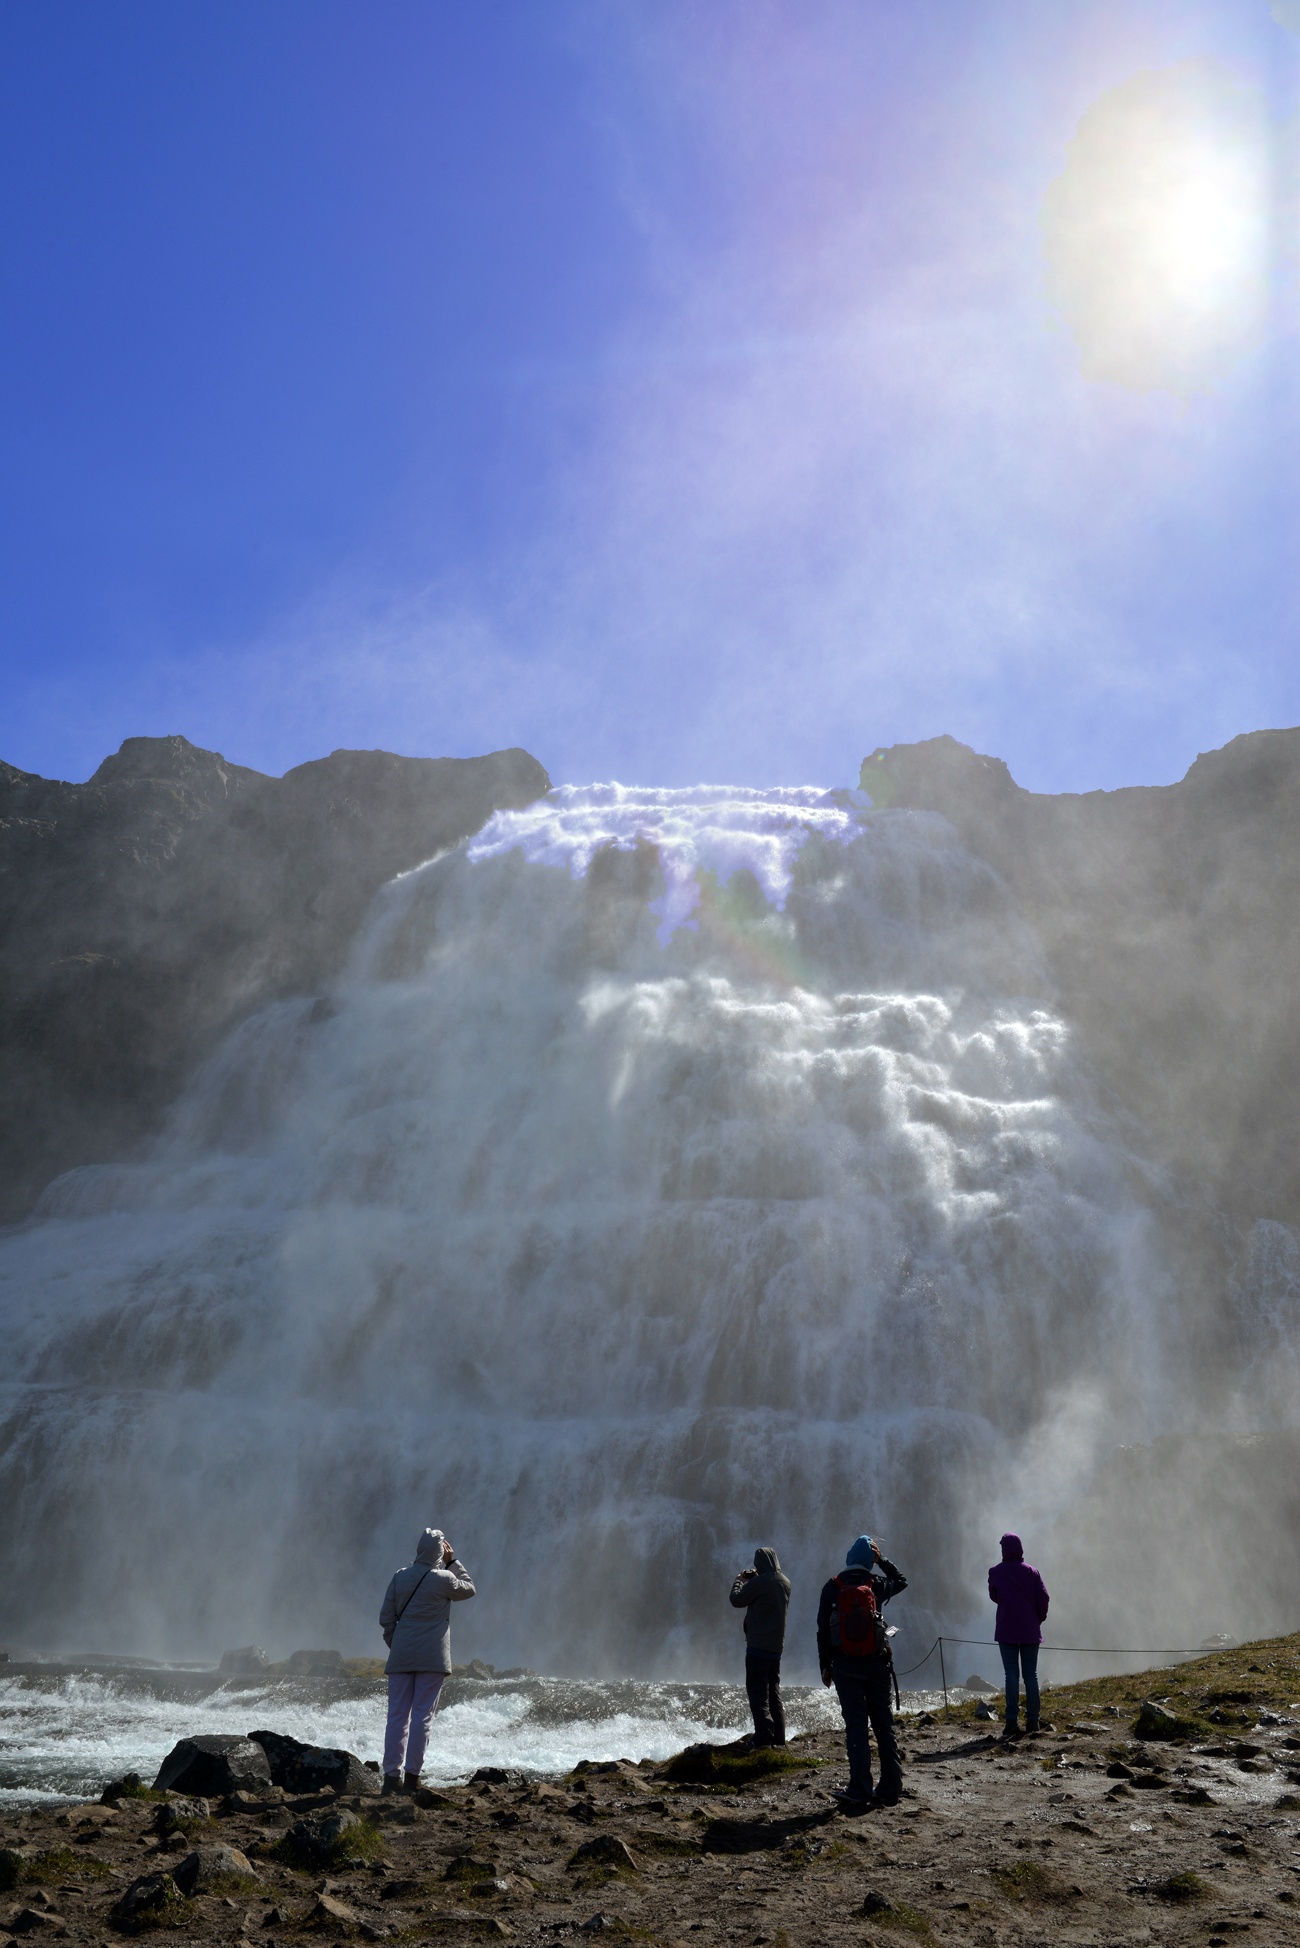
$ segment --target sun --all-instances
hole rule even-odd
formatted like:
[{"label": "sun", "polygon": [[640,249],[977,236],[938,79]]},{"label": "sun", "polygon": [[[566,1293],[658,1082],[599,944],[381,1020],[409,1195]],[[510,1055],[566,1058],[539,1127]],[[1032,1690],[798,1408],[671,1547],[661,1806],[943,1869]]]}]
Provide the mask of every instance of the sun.
[{"label": "sun", "polygon": [[1067,151],[1066,171],[1049,186],[1041,215],[1048,296],[1069,324],[1080,347],[1083,376],[1144,390],[1163,388],[1181,396],[1208,390],[1263,337],[1268,321],[1277,239],[1277,135],[1266,100],[1213,60],[1192,59],[1161,71],[1140,73],[1100,98],[1085,115]]}]

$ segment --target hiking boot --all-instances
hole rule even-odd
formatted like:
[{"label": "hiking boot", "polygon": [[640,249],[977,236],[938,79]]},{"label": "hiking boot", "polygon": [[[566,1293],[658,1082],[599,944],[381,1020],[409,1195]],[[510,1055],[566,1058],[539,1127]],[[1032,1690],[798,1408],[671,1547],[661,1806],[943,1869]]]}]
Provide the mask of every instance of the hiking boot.
[{"label": "hiking boot", "polygon": [[1006,1725],[1002,1734],[1004,1741],[1015,1741],[1024,1736],[1018,1724],[1012,1723]]},{"label": "hiking boot", "polygon": [[842,1788],[832,1789],[831,1797],[838,1802],[843,1809],[848,1810],[865,1808],[872,1803],[872,1794],[870,1788],[864,1793],[846,1787]]},{"label": "hiking boot", "polygon": [[384,1774],[380,1797],[392,1796],[403,1792],[401,1774]]},{"label": "hiking boot", "polygon": [[420,1786],[420,1774],[407,1771],[404,1776],[403,1789],[408,1795],[418,1790]]},{"label": "hiking boot", "polygon": [[897,1806],[899,1802],[898,1797],[884,1797],[878,1789],[872,1796],[871,1805],[878,1809],[891,1808]]},{"label": "hiking boot", "polygon": [[1041,1727],[1039,1723],[1036,1721],[1028,1723],[1025,1728],[1025,1736],[1032,1737],[1041,1736]]}]

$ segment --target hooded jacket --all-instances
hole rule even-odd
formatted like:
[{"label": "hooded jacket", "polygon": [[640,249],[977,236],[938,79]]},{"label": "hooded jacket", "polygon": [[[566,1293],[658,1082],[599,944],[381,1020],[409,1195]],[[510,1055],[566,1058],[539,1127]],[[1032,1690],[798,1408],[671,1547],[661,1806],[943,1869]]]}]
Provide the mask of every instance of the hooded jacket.
[{"label": "hooded jacket", "polygon": [[1049,1596],[1040,1573],[1024,1561],[1023,1545],[1017,1535],[1008,1532],[1001,1539],[1002,1561],[988,1570],[989,1598],[996,1603],[995,1641],[999,1643],[1041,1643],[1041,1625],[1048,1615]]},{"label": "hooded jacket", "polygon": [[745,1630],[747,1651],[778,1658],[782,1654],[787,1610],[791,1591],[790,1580],[781,1572],[776,1551],[761,1546],[754,1551],[754,1566],[757,1574],[750,1576],[738,1575],[731,1588],[730,1601],[733,1606],[746,1608]]},{"label": "hooded jacket", "polygon": [[458,1558],[448,1566],[441,1564],[445,1539],[441,1530],[425,1529],[418,1543],[414,1563],[396,1571],[390,1582],[378,1618],[390,1653],[384,1669],[388,1675],[411,1672],[451,1673],[449,1612],[451,1603],[475,1596],[475,1586]]}]

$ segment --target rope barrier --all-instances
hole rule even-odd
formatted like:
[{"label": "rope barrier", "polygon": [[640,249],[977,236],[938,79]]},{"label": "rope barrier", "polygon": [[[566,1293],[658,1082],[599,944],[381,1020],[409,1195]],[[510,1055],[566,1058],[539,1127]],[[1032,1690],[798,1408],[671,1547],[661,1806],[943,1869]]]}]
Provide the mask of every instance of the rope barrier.
[{"label": "rope barrier", "polygon": [[[1151,1649],[1081,1646],[1059,1646],[1042,1643],[1039,1649],[1077,1654],[1095,1654],[1117,1656],[1194,1656],[1211,1654],[1203,1645],[1192,1649]],[[913,1674],[924,1666],[937,1650],[940,1658],[945,1715],[950,1711],[943,1655],[944,1643],[973,1647],[1001,1648],[995,1640],[975,1640],[946,1637],[940,1634],[917,1665],[895,1674],[896,1678]]]}]

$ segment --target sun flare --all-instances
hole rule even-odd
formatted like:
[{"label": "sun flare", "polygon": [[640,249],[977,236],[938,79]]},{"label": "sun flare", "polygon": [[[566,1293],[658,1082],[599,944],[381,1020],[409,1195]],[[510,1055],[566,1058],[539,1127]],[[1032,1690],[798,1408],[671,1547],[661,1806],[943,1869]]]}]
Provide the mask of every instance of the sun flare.
[{"label": "sun flare", "polygon": [[1047,293],[1069,324],[1080,347],[1084,376],[1140,389],[1163,388],[1182,396],[1209,388],[1262,337],[1268,319],[1275,240],[1276,136],[1266,101],[1211,60],[1190,60],[1156,73],[1143,72],[1101,98],[1085,115],[1067,152],[1067,169],[1050,186],[1042,210]]}]

